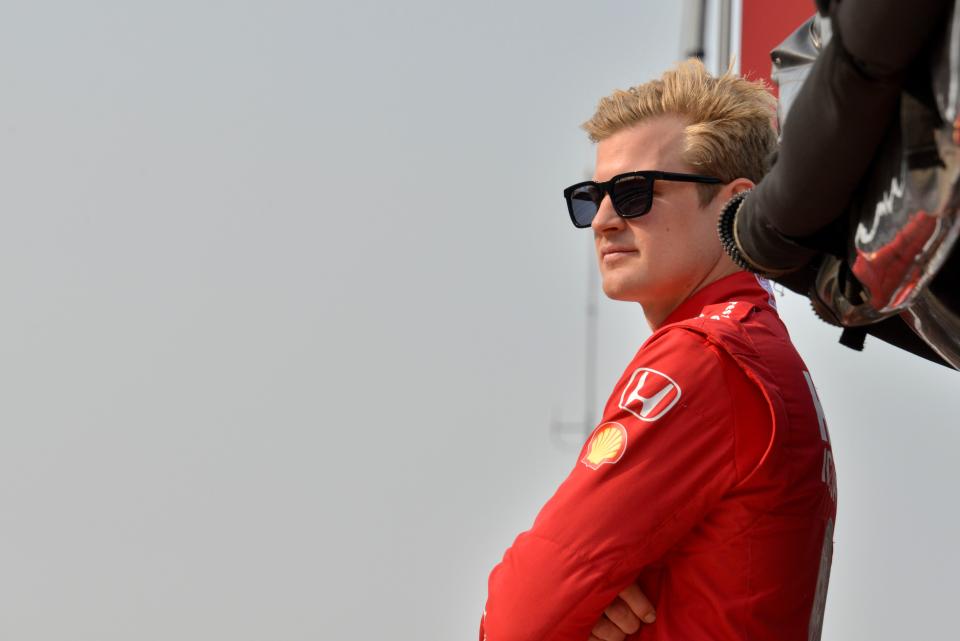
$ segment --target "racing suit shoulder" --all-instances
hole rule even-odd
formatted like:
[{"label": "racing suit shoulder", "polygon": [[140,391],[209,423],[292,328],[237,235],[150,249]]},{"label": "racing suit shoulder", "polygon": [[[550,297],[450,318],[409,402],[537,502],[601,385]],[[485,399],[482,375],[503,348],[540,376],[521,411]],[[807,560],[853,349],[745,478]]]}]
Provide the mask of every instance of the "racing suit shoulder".
[{"label": "racing suit shoulder", "polygon": [[[783,503],[778,509],[805,515],[817,510],[826,519],[835,518],[837,489],[828,429],[822,407],[810,373],[791,340],[785,326],[774,309],[764,305],[733,301],[705,307],[699,316],[679,322],[664,330],[685,329],[699,334],[719,347],[734,360],[742,371],[760,390],[767,404],[772,422],[772,431],[769,445],[760,462],[767,483],[778,483],[790,489],[788,493],[795,501]],[[810,503],[818,503],[819,509],[811,510]]]},{"label": "racing suit shoulder", "polygon": [[[725,326],[704,327],[703,317],[665,326],[649,338],[635,360],[637,364],[643,363],[649,366],[679,362],[690,363],[695,374],[692,384],[705,387],[707,395],[714,395],[713,402],[726,410],[728,418],[728,433],[733,442],[737,482],[746,478],[760,465],[773,437],[776,411],[772,407],[763,385],[736,355],[758,355],[747,332],[740,324],[738,319],[729,319]],[[699,358],[706,354],[713,354],[713,359]],[[717,305],[716,309],[724,309],[727,305]],[[717,311],[710,306],[704,311]]]}]

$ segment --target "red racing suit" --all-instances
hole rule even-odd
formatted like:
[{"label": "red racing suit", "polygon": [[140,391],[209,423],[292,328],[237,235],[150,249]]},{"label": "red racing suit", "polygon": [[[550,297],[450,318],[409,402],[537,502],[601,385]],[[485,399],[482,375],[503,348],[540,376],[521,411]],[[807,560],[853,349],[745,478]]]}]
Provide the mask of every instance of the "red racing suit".
[{"label": "red racing suit", "polygon": [[832,535],[836,509],[835,473],[827,429],[812,381],[776,312],[766,282],[744,271],[709,284],[680,305],[640,348],[615,387],[600,422],[584,446],[574,469],[539,513],[531,529],[519,535],[492,572],[479,636],[487,641],[585,641],[604,610],[624,588],[635,581],[656,606],[657,620],[629,638],[662,641],[807,641],[819,639],[832,554]]}]

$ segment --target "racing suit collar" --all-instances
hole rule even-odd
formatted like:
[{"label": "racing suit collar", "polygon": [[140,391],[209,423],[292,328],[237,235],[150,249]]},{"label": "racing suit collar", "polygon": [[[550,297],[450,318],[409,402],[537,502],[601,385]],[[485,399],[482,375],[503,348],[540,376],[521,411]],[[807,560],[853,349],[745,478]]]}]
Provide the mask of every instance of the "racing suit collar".
[{"label": "racing suit collar", "polygon": [[759,277],[750,272],[741,271],[714,281],[696,292],[679,305],[674,311],[669,314],[660,327],[699,316],[705,306],[730,301],[742,301],[751,303],[758,307],[775,310],[771,293],[760,284]]}]

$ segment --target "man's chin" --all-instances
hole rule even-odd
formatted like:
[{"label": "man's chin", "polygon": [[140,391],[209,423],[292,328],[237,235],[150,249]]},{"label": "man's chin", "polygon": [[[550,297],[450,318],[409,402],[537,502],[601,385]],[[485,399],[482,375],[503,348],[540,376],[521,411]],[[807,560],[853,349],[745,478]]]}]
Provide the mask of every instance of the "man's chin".
[{"label": "man's chin", "polygon": [[639,302],[639,298],[637,294],[634,290],[623,283],[613,282],[606,279],[602,283],[602,288],[606,296],[613,300],[629,302]]}]

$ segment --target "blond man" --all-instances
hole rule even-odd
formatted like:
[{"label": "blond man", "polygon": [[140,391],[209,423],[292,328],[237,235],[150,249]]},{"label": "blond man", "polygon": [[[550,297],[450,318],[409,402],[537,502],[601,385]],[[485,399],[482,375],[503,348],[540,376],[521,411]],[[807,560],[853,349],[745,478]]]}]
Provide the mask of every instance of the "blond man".
[{"label": "blond man", "polygon": [[[539,513],[531,529],[519,535],[490,576],[481,636],[489,641],[567,641],[636,639],[808,641],[819,638],[831,558],[836,501],[832,455],[825,422],[809,375],[778,316],[768,283],[735,266],[723,252],[715,228],[723,206],[736,203],[762,176],[777,140],[772,125],[772,99],[763,87],[733,76],[711,77],[698,61],[687,61],[656,80],[605,97],[584,127],[597,146],[595,178],[564,190],[573,225],[593,230],[604,292],[612,299],[639,303],[653,333],[633,357],[610,396],[600,422],[584,446],[571,473]],[[649,611],[644,594],[656,608],[656,622]]]}]

